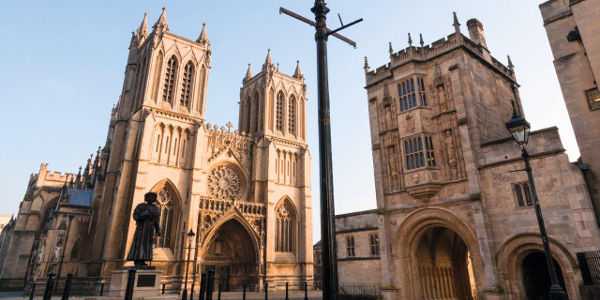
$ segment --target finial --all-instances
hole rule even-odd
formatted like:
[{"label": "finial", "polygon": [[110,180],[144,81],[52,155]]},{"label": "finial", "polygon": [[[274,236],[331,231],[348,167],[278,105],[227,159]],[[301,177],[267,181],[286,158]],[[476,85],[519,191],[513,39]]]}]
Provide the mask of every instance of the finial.
[{"label": "finial", "polygon": [[201,32],[197,40],[198,43],[202,43],[205,44],[209,43],[207,31],[207,27],[205,22],[204,24],[203,22]]},{"label": "finial", "polygon": [[411,33],[408,33],[408,41],[409,47],[412,47],[413,46],[413,42]]},{"label": "finial", "polygon": [[389,43],[388,41],[388,49],[390,56],[393,55],[394,52],[391,40]]},{"label": "finial", "polygon": [[299,60],[297,60],[296,68],[295,69],[294,74],[293,76],[298,79],[302,79],[303,78],[303,74],[301,70]]},{"label": "finial", "polygon": [[364,58],[364,65],[363,67],[365,71],[366,73],[370,68],[368,61],[368,57],[366,55]]},{"label": "finial", "polygon": [[453,12],[453,25],[455,29],[455,33],[460,33],[461,31],[460,27],[461,25],[458,19],[457,14],[456,12]]},{"label": "finial", "polygon": [[510,55],[507,55],[508,61],[508,69],[512,72],[514,72],[514,65],[511,59]]},{"label": "finial", "polygon": [[233,129],[233,124],[229,121],[228,121],[225,126],[226,126],[228,132],[231,132],[232,127]]},{"label": "finial", "polygon": [[159,18],[155,24],[154,23],[153,29],[156,31],[169,31],[169,27],[168,25],[167,18],[166,7],[163,6],[161,14],[159,17]]},{"label": "finial", "polygon": [[251,64],[248,64],[248,67],[244,78],[244,82],[246,82],[252,78],[252,75]]},{"label": "finial", "polygon": [[424,43],[425,45],[422,33],[419,34],[420,38],[420,46],[423,47],[424,47]]}]

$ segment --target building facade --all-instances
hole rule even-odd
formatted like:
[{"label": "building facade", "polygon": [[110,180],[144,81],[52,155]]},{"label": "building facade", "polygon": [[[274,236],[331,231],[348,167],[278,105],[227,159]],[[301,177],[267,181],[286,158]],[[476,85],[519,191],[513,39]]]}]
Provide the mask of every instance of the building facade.
[{"label": "building facade", "polygon": [[[372,70],[365,59],[366,88],[369,111],[381,248],[381,289],[385,299],[539,299],[549,288],[541,241],[520,150],[508,133],[505,124],[513,114],[523,114],[514,67],[510,61],[505,65],[492,56],[487,44],[483,24],[475,18],[467,22],[469,37],[463,35],[459,21],[455,14],[453,33],[429,45],[422,42],[397,52],[390,47],[389,63]],[[599,250],[600,246],[600,233],[587,186],[580,169],[568,161],[556,127],[531,132],[528,148],[539,197],[549,235],[553,258],[559,268],[560,278],[571,299],[581,299],[579,288],[582,281],[576,253]]]},{"label": "building facade", "polygon": [[541,3],[540,8],[551,48],[554,56],[554,64],[581,155],[580,165],[589,184],[596,211],[600,213],[600,157],[599,153],[600,145],[600,92],[597,81],[600,76],[600,40],[597,21],[600,16],[600,1],[594,0],[552,0]]},{"label": "building facade", "polygon": [[[211,66],[211,45],[204,25],[198,38],[192,40],[170,32],[165,9],[151,29],[146,16],[131,38],[122,93],[111,115],[106,143],[97,155],[97,173],[86,187],[90,196],[88,219],[78,218],[86,228],[85,232],[68,231],[69,240],[83,245],[78,252],[79,261],[69,270],[77,277],[98,281],[110,279],[112,273],[132,264],[124,260],[132,242],[135,224],[131,217],[133,207],[142,202],[145,194],[152,191],[158,194],[161,234],[155,243],[153,266],[162,272],[161,281],[172,287],[180,287],[186,269],[191,272],[213,270],[226,291],[240,289],[243,285],[258,288],[266,282],[273,288],[282,288],[287,281],[291,286],[312,283],[312,217],[310,181],[311,158],[307,143],[306,120],[306,88],[299,64],[292,75],[285,75],[273,62],[269,51],[261,70],[254,76],[249,65],[240,90],[239,127],[235,131],[231,123],[220,127],[206,122],[208,77]],[[20,212],[16,222],[32,223],[33,218],[39,221],[28,230],[29,248],[16,241],[12,243],[22,248],[22,265],[32,260],[32,253],[43,253],[37,236],[42,229],[39,222],[42,217]],[[29,275],[5,264],[4,269],[14,273],[13,277],[43,279],[49,271],[38,264],[30,263]],[[60,194],[61,186],[70,180],[60,177],[54,195]],[[63,222],[60,218],[49,226],[58,230]],[[21,205],[21,212],[31,202],[26,198]],[[49,206],[48,197],[43,197],[41,206]],[[184,262],[189,254],[192,260],[187,269]],[[190,230],[195,234],[191,238],[186,235]]]},{"label": "building facade", "polygon": [[[380,254],[379,227],[377,210],[369,210],[336,215],[335,219],[336,231],[338,282],[340,294],[358,296],[364,296],[370,299],[380,296],[381,271]],[[322,269],[321,256],[321,242],[319,241],[313,246],[314,262],[314,275],[315,287],[320,289]]]}]

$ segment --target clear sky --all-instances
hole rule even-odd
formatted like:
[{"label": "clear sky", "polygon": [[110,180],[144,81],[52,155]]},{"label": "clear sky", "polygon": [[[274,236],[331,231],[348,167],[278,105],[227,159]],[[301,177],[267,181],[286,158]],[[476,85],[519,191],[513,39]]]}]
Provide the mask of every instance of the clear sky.
[{"label": "clear sky", "polygon": [[[0,140],[0,213],[15,213],[25,190],[29,174],[36,172],[41,162],[49,162],[49,169],[74,172],[98,146],[105,142],[110,109],[120,94],[131,33],[138,25],[146,10],[153,25],[163,5],[167,6],[169,26],[173,33],[196,39],[203,22],[207,23],[213,51],[208,97],[208,122],[215,123],[237,122],[239,88],[248,63],[252,63],[256,72],[263,62],[268,48],[272,49],[274,62],[279,62],[281,71],[292,73],[296,60],[300,60],[307,81],[309,97],[309,136],[313,159],[314,239],[319,237],[316,73],[314,31],[304,24],[278,13],[279,6],[287,7],[312,18],[310,11],[313,2],[308,0],[200,1],[109,0],[95,1],[40,0],[36,1],[5,1],[0,12],[0,34],[3,46],[0,50],[0,87],[2,136]],[[388,40],[397,51],[407,45],[407,33],[423,34],[427,44],[452,32],[452,11],[456,11],[466,32],[466,20],[478,17],[485,26],[488,45],[493,55],[505,63],[509,53],[515,64],[526,114],[534,129],[558,126],[570,159],[577,160],[578,152],[553,66],[551,54],[538,7],[539,1],[525,0],[455,0],[451,1],[431,0],[411,1],[389,0],[330,0],[330,27],[338,26],[337,13],[341,13],[346,23],[362,16],[365,22],[343,32],[357,41],[359,47],[354,49],[334,39],[329,42],[336,211],[342,213],[374,208],[375,201],[366,94],[364,88],[363,57],[368,56],[371,67],[383,65],[388,59]]]}]

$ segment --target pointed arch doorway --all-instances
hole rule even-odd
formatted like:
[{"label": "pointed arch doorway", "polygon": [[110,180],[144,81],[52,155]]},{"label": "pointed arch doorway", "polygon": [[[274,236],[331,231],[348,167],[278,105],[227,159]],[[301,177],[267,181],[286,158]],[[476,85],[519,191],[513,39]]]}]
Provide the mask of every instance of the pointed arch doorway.
[{"label": "pointed arch doorway", "polygon": [[215,289],[220,284],[223,291],[232,291],[241,290],[245,284],[248,289],[256,289],[258,281],[258,258],[256,244],[245,227],[237,219],[231,219],[220,226],[209,241],[202,258],[202,272],[206,272],[210,270],[214,271],[215,277]]},{"label": "pointed arch doorway", "polygon": [[[548,293],[550,289],[551,282],[546,261],[546,257],[544,253],[540,251],[535,251],[528,254],[523,258],[522,265],[522,280],[524,289],[528,300],[548,299]],[[565,282],[563,277],[561,268],[557,261],[553,260],[559,282],[564,289],[565,285]]]}]

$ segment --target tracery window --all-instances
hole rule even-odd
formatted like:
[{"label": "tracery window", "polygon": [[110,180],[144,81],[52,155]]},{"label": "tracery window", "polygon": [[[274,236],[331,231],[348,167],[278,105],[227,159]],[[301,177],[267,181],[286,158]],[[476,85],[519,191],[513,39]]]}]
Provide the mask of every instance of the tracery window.
[{"label": "tracery window", "polygon": [[167,64],[164,82],[163,91],[163,101],[173,104],[173,100],[175,88],[176,75],[178,70],[178,62],[176,57],[172,56],[169,60]]},{"label": "tracery window", "polygon": [[181,94],[180,105],[187,107],[189,109],[190,102],[192,93],[194,74],[195,69],[193,64],[191,61],[186,64],[183,77],[182,84]]},{"label": "tracery window", "polygon": [[428,135],[418,135],[420,136],[411,137],[404,140],[404,149],[405,161],[406,169],[409,170],[421,168],[428,166],[429,167],[436,167],[435,153],[434,151],[432,137]]},{"label": "tracery window", "polygon": [[290,134],[294,135],[298,134],[296,132],[296,107],[297,103],[296,99],[293,95],[290,99],[288,113],[288,130]]},{"label": "tracery window", "polygon": [[284,96],[282,92],[279,92],[278,97],[277,95],[276,112],[276,130],[281,131],[283,131],[283,127],[284,101]]},{"label": "tracery window", "polygon": [[158,193],[157,204],[160,210],[160,220],[159,222],[160,226],[161,234],[158,240],[157,247],[164,248],[171,248],[171,243],[175,229],[175,224],[176,224],[174,219],[175,215],[175,196],[172,191],[167,185]]},{"label": "tracery window", "polygon": [[294,232],[295,228],[295,216],[293,210],[289,206],[287,202],[282,205],[276,210],[276,243],[275,252],[294,252],[294,242],[295,236]]},{"label": "tracery window", "polygon": [[414,78],[409,78],[401,82],[398,86],[399,95],[400,101],[400,111],[406,111],[418,106],[427,106],[427,101],[424,81],[422,77],[416,77]]}]

